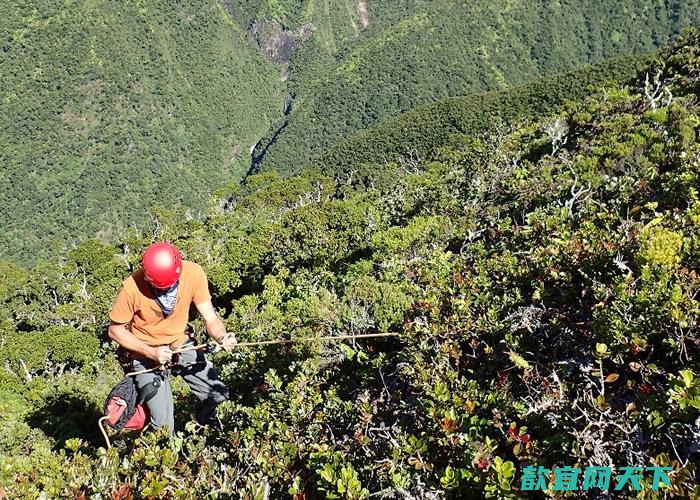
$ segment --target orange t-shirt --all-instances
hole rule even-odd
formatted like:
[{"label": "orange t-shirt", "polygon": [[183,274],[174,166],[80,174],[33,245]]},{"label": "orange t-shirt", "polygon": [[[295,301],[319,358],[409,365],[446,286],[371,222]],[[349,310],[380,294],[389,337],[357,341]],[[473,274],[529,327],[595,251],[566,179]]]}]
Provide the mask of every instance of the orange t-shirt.
[{"label": "orange t-shirt", "polygon": [[170,315],[165,317],[155,298],[151,285],[145,280],[143,269],[138,270],[125,280],[112,308],[109,315],[111,322],[122,324],[130,323],[131,332],[139,339],[152,346],[172,344],[178,345],[184,341],[191,303],[198,304],[210,300],[211,296],[208,289],[208,284],[205,272],[201,266],[191,261],[183,261],[174,309]]}]

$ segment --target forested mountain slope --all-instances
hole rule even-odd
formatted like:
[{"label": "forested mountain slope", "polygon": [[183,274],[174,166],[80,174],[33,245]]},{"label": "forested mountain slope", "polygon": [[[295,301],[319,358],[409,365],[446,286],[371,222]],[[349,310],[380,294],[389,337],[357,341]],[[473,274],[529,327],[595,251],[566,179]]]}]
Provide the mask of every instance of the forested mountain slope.
[{"label": "forested mountain slope", "polygon": [[94,234],[115,238],[132,224],[145,225],[153,203],[201,208],[212,188],[241,177],[248,167],[250,148],[281,113],[283,104],[278,72],[247,39],[244,31],[231,20],[218,0],[148,1],[135,2],[74,0],[65,2],[20,0],[4,3],[0,20],[0,166],[0,254],[30,262],[54,252],[54,243]]},{"label": "forested mountain slope", "polygon": [[487,2],[388,0],[383,2],[343,0],[281,2],[264,0],[207,0],[122,2],[74,0],[66,2],[10,2],[0,18],[0,82],[3,94],[0,103],[0,225],[0,255],[29,264],[80,238],[97,235],[105,241],[115,241],[129,226],[147,227],[149,209],[155,204],[201,209],[208,190],[239,179],[250,169],[250,148],[258,141],[252,170],[295,171],[348,135],[435,99],[497,89],[617,54],[645,52],[671,40],[681,27],[698,21],[698,6],[686,1],[594,2]]},{"label": "forested mountain slope", "polygon": [[[630,86],[611,86],[541,121],[465,141],[408,167],[392,163],[378,165],[363,178],[331,178],[311,169],[284,180],[272,171],[250,177],[245,185],[216,195],[201,220],[161,212],[153,233],[130,233],[117,247],[89,241],[28,271],[6,263],[0,267],[0,492],[12,498],[103,496],[134,497],[355,498],[518,498],[523,465],[552,467],[616,466],[669,467],[670,484],[661,492],[652,490],[652,472],[643,471],[639,494],[627,486],[613,495],[626,498],[697,497],[700,402],[700,196],[700,34],[695,32],[653,64]],[[219,410],[221,428],[202,428],[191,422],[172,442],[160,433],[117,436],[113,450],[104,450],[94,424],[105,394],[121,375],[105,333],[106,313],[122,279],[138,265],[139,252],[155,238],[172,240],[208,271],[214,297],[228,328],[244,341],[387,331],[399,333],[398,339],[243,348],[214,358],[233,395]],[[189,421],[193,398],[176,383],[177,420]],[[540,496],[561,498],[551,489]],[[594,487],[590,495],[607,494]]]},{"label": "forested mountain slope", "polygon": [[355,133],[311,159],[306,166],[318,169],[329,175],[344,176],[352,175],[360,170],[391,162],[414,163],[433,156],[440,148],[458,145],[464,141],[465,136],[480,137],[524,123],[534,118],[541,120],[543,116],[556,114],[564,103],[577,101],[607,85],[623,85],[636,81],[639,73],[652,59],[651,54],[609,60],[565,73],[547,76],[526,84],[488,93],[454,97],[430,103]]},{"label": "forested mountain slope", "polygon": [[[461,0],[417,1],[391,1],[368,3],[370,25],[367,33],[336,55],[336,61],[329,67],[319,64],[314,52],[303,50],[293,57],[289,90],[293,98],[291,115],[258,146],[256,170],[275,170],[285,173],[297,171],[314,155],[332,146],[352,133],[436,99],[496,90],[526,82],[541,75],[569,70],[577,66],[620,55],[646,52],[668,43],[685,26],[700,22],[700,7],[696,2],[651,0],[610,2],[542,1],[505,0],[468,2]],[[372,25],[373,11],[380,4],[382,11],[376,27]],[[381,24],[383,18],[391,19],[388,25]]]}]

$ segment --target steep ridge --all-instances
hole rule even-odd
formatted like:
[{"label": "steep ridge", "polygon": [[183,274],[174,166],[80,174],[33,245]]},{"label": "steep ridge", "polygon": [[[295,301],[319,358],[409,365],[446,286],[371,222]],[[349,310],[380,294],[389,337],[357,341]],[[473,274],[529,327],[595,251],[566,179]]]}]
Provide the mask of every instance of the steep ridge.
[{"label": "steep ridge", "polygon": [[568,102],[576,102],[590,93],[609,85],[620,85],[637,80],[641,71],[646,68],[653,55],[640,55],[610,60],[566,73],[547,76],[521,86],[488,93],[449,98],[424,105],[413,110],[356,133],[311,159],[305,167],[315,168],[329,175],[342,176],[365,165],[369,168],[380,168],[388,162],[420,161],[434,156],[441,147],[458,147],[465,139],[465,135],[476,138],[488,135],[500,128],[505,129],[549,114],[554,115]]},{"label": "steep ridge", "polygon": [[[448,97],[486,92],[524,83],[542,75],[570,70],[580,65],[626,54],[645,53],[670,42],[682,28],[700,22],[700,7],[692,2],[651,0],[614,2],[524,1],[465,2],[454,0],[441,0],[437,2],[380,2],[383,14],[374,16],[375,3],[368,2],[369,16],[378,20],[357,41],[335,55],[336,62],[322,64],[303,49],[292,61],[290,91],[295,100],[294,109],[282,134],[278,134],[270,145],[271,134],[257,146],[267,151],[260,164],[260,170],[276,170],[285,174],[297,171],[311,158],[355,132],[429,102]],[[322,54],[312,36],[308,47]],[[384,25],[381,19],[392,19]]]}]

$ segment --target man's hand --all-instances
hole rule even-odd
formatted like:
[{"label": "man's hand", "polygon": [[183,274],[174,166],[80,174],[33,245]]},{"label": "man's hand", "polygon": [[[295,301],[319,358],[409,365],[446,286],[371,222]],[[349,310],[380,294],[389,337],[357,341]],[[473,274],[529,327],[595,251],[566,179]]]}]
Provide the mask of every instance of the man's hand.
[{"label": "man's hand", "polygon": [[170,360],[173,354],[168,347],[162,348],[156,348],[147,344],[133,335],[129,329],[128,324],[122,324],[111,322],[108,332],[110,338],[115,341],[123,348],[141,357],[147,358],[162,364]]},{"label": "man's hand", "polygon": [[203,318],[208,335],[212,338],[226,351],[230,351],[234,349],[237,343],[237,341],[234,335],[226,332],[226,327],[217,314],[210,299],[209,300],[195,305],[200,314]]},{"label": "man's hand", "polygon": [[153,349],[153,353],[151,358],[162,366],[170,362],[172,358],[173,353],[169,346],[158,346]]},{"label": "man's hand", "polygon": [[234,335],[230,333],[226,333],[222,338],[216,340],[222,348],[222,349],[228,352],[232,351],[237,346],[237,341]]}]

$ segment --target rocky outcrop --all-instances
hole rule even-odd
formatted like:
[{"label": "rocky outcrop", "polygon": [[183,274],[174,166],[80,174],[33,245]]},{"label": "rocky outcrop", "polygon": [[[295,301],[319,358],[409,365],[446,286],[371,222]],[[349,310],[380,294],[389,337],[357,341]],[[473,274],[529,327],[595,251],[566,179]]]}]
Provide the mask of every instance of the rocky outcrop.
[{"label": "rocky outcrop", "polygon": [[267,58],[276,63],[281,65],[283,78],[286,78],[289,62],[297,48],[315,31],[315,28],[310,22],[294,30],[287,29],[274,19],[262,19],[254,21],[248,30],[248,35],[258,46],[265,54]]}]

